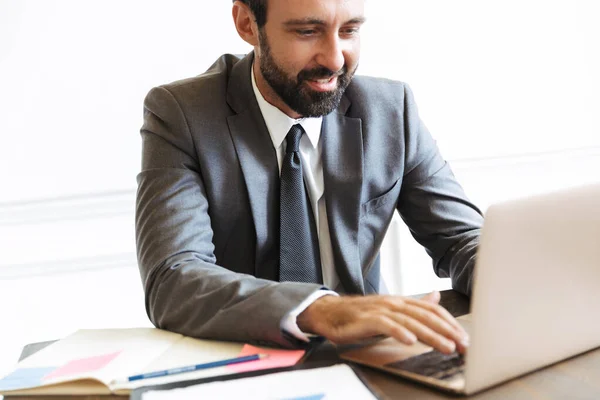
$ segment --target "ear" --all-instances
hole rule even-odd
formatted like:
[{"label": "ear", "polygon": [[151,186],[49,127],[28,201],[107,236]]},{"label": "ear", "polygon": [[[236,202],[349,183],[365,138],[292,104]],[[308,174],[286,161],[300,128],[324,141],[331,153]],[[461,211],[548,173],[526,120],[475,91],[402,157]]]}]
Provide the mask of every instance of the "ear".
[{"label": "ear", "polygon": [[259,43],[258,38],[258,28],[256,24],[254,15],[247,5],[240,1],[235,1],[232,10],[232,14],[235,26],[238,33],[241,38],[252,46],[258,46]]}]

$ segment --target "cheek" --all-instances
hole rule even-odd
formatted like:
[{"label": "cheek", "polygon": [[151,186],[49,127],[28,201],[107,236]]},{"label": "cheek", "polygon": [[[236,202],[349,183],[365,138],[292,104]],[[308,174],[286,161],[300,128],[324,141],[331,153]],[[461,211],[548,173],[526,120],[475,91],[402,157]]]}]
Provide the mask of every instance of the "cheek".
[{"label": "cheek", "polygon": [[301,70],[305,68],[307,63],[309,63],[311,50],[309,46],[298,45],[298,44],[292,42],[288,42],[276,47],[272,45],[271,49],[271,53],[274,61],[279,67],[289,75],[297,75]]},{"label": "cheek", "polygon": [[315,56],[315,46],[310,43],[295,43],[297,44],[292,44],[287,47],[286,52],[287,57],[291,64],[295,69],[299,71],[308,67]]},{"label": "cheek", "polygon": [[306,70],[313,68],[313,59],[308,53],[304,54],[299,51],[292,51],[285,53],[285,59],[283,57],[280,65],[284,70],[289,77],[296,78],[301,71]]}]

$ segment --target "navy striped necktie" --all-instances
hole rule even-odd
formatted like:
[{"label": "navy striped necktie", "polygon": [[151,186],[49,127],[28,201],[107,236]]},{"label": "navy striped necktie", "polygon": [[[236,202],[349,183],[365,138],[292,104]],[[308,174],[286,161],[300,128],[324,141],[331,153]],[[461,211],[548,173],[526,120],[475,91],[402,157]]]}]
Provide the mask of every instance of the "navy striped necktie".
[{"label": "navy striped necktie", "polygon": [[279,276],[281,282],[286,281],[322,283],[322,277],[319,246],[314,216],[304,182],[301,158],[299,152],[299,144],[304,131],[301,125],[297,124],[292,126],[286,137],[286,151],[282,164],[280,180],[280,267]]}]

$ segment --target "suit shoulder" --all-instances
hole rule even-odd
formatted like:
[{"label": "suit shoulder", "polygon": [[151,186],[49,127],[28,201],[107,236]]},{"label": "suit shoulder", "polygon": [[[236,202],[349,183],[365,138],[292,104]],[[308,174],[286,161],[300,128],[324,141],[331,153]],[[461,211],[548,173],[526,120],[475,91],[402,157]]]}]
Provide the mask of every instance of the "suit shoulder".
[{"label": "suit shoulder", "polygon": [[230,72],[234,65],[241,60],[240,56],[229,54],[224,54],[217,59],[205,72],[199,75],[175,81],[161,86],[166,88],[175,90],[180,87],[186,87],[201,84],[208,84],[213,83],[216,81],[227,80]]},{"label": "suit shoulder", "polygon": [[385,115],[398,114],[403,116],[405,109],[411,109],[415,107],[414,98],[411,89],[405,82],[383,78],[360,76],[356,76],[346,91],[346,95],[351,104],[350,115],[361,118],[378,117]]},{"label": "suit shoulder", "polygon": [[374,86],[381,87],[402,88],[407,85],[405,82],[381,77],[377,77],[361,75],[356,75],[352,81],[353,84],[362,87],[366,86],[367,87]]},{"label": "suit shoulder", "polygon": [[386,103],[390,102],[397,105],[399,100],[403,102],[406,92],[410,90],[408,86],[405,82],[383,78],[364,76],[355,76],[348,88],[346,93],[351,101],[365,102],[370,104],[377,103]]},{"label": "suit shoulder", "polygon": [[[203,109],[202,105],[209,104],[219,104],[220,101],[225,104],[228,80],[232,67],[241,60],[240,56],[229,54],[224,54],[217,59],[205,72],[197,76],[187,78],[160,85],[158,88],[165,90],[181,105],[192,105],[197,109]],[[158,89],[154,88],[148,95],[147,99]]]}]

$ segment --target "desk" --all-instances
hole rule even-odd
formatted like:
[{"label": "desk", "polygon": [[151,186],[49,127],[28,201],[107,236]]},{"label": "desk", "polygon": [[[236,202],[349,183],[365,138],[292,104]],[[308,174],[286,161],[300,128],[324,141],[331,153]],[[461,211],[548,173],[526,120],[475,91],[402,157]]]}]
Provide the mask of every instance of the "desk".
[{"label": "desk", "polygon": [[[358,367],[371,386],[375,390],[385,399],[421,399],[425,400],[456,399],[500,400],[509,399],[537,399],[541,400],[560,399],[600,399],[600,348],[564,361],[541,370],[513,380],[504,384],[472,396],[464,397],[449,395],[386,373],[364,367]],[[442,291],[441,304],[445,307],[455,316],[466,314],[470,308],[468,298],[454,291]],[[306,362],[311,363],[324,361],[334,363],[339,361],[336,348],[326,341],[314,350]],[[51,342],[28,345],[23,351],[22,358],[33,353]],[[6,400],[24,400],[28,399],[43,400],[56,400],[58,397],[23,397],[7,396]],[[126,397],[112,396],[85,396],[78,399],[95,400],[123,399]]]}]

